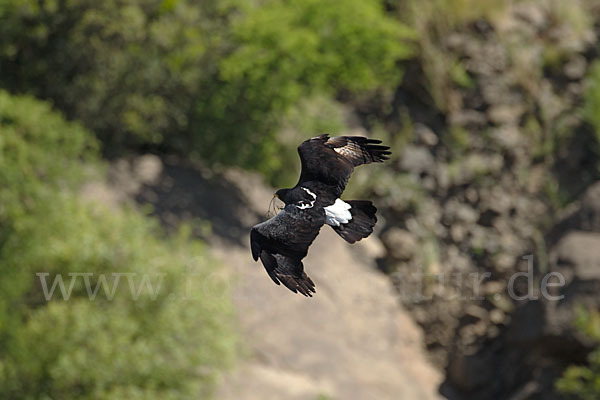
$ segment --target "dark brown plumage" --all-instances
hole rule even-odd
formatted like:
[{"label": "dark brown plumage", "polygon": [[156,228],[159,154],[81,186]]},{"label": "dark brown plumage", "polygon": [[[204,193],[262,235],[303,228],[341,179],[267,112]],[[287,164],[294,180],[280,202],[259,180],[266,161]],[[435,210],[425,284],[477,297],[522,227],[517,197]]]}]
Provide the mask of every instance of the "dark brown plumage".
[{"label": "dark brown plumage", "polygon": [[330,137],[326,134],[304,141],[298,148],[302,166],[301,174],[296,186],[290,189],[279,189],[276,194],[286,205],[281,212],[274,217],[253,227],[250,236],[252,254],[255,261],[260,259],[272,280],[277,284],[281,283],[294,292],[299,292],[306,296],[311,296],[315,291],[315,284],[306,274],[301,260],[307,255],[308,249],[324,224],[328,224],[346,241],[353,243],[371,234],[377,221],[375,207],[370,201],[356,200],[345,202],[339,198],[344,190],[355,167],[360,165],[388,160],[391,154],[389,147],[380,145],[381,141],[357,136]]}]

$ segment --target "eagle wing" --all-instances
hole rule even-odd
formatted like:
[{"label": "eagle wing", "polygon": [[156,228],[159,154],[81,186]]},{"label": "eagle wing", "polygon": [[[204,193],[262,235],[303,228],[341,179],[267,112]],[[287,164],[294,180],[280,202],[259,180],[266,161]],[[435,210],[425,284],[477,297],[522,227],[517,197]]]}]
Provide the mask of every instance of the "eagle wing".
[{"label": "eagle wing", "polygon": [[317,181],[332,187],[336,191],[334,199],[340,197],[355,167],[364,164],[375,162],[382,162],[388,159],[391,153],[388,146],[379,145],[382,141],[358,136],[350,136],[330,137],[325,134],[304,141],[297,149],[301,160],[302,168],[301,174],[297,185],[310,181]]},{"label": "eagle wing", "polygon": [[325,221],[325,213],[324,208],[316,204],[309,208],[292,203],[287,205],[281,212],[274,217],[253,227],[250,236],[252,254],[255,261],[260,258],[268,274],[278,286],[281,282],[293,292],[299,292],[306,296],[311,296],[311,292],[315,292],[314,283],[306,274],[301,260],[306,256],[308,249],[318,234]]}]

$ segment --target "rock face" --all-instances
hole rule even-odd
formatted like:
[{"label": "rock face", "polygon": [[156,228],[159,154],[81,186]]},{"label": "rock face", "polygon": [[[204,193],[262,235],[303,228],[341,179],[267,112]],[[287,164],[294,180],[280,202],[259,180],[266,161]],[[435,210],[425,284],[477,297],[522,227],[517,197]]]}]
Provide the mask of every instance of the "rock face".
[{"label": "rock face", "polygon": [[[432,63],[456,60],[466,79],[462,83],[449,73],[422,70],[422,62],[409,69],[396,98],[397,115],[409,114],[411,127],[391,115],[388,129],[413,129],[412,140],[397,153],[399,158],[386,166],[389,171],[374,190],[387,206],[381,214],[386,216],[381,237],[387,251],[380,261],[381,269],[391,274],[404,304],[425,332],[425,343],[436,365],[444,365],[446,377],[441,393],[450,399],[559,398],[552,383],[568,363],[584,360],[587,350],[584,341],[573,331],[574,304],[597,306],[598,236],[600,224],[600,184],[592,185],[599,179],[597,141],[580,112],[590,68],[590,50],[596,54],[599,26],[590,24],[579,30],[562,18],[563,10],[555,1],[539,0],[511,2],[495,17],[481,17],[432,38],[424,28],[425,47],[436,46]],[[550,302],[543,299],[519,302],[508,295],[507,286],[513,274],[526,271],[525,255],[534,256],[533,274],[537,287],[547,272],[564,273],[563,300]],[[430,99],[421,100],[418,82],[427,81],[439,86]],[[481,277],[489,273],[479,288],[469,277],[473,274]],[[565,56],[551,61],[543,56],[557,50]],[[528,289],[519,283],[515,286],[519,294]],[[399,182],[386,191],[386,182]]]},{"label": "rock face", "polygon": [[283,287],[274,285],[264,271],[262,265],[251,260],[247,248],[232,249],[228,246],[217,246],[221,260],[232,267],[237,280],[234,292],[242,329],[252,357],[224,381],[218,399],[315,399],[321,394],[337,399],[435,399],[441,375],[428,365],[423,354],[420,334],[415,324],[399,306],[392,286],[387,278],[374,270],[366,243],[350,248],[329,228],[325,227],[311,248],[309,256],[304,261],[307,271],[317,286],[317,295],[309,299],[290,293]]},{"label": "rock face", "polygon": [[[591,215],[591,210],[598,205],[589,201],[600,188],[599,182],[590,187],[583,197],[580,207],[566,218],[572,221],[565,225],[565,221],[558,221],[557,226],[570,226],[571,230],[565,230],[549,252],[548,272],[561,276],[562,282],[554,280],[559,286],[549,286],[547,296],[539,289],[534,292],[535,299],[517,302],[508,322],[495,340],[483,342],[471,355],[459,350],[450,354],[447,379],[442,388],[442,393],[448,398],[461,399],[504,398],[507,388],[513,388],[513,393],[528,399],[560,399],[564,397],[554,391],[554,383],[566,365],[584,363],[587,355],[596,344],[576,329],[575,321],[579,308],[600,309],[600,230],[592,231],[586,230],[591,227],[589,219],[581,219],[581,215]],[[579,225],[572,223],[579,220]]]},{"label": "rock face", "polygon": [[[415,324],[399,305],[396,294],[388,278],[375,270],[374,260],[381,252],[381,246],[375,238],[365,240],[353,246],[346,243],[328,227],[324,226],[304,261],[306,271],[316,284],[317,293],[312,299],[293,294],[283,287],[274,285],[259,262],[252,261],[248,246],[233,247],[228,241],[216,240],[212,246],[224,264],[229,266],[235,278],[234,297],[239,314],[239,320],[251,358],[224,380],[218,399],[317,399],[320,395],[338,399],[436,399],[441,376],[427,362],[424,356],[421,334]],[[273,191],[243,175],[229,173],[230,182],[244,193],[250,193],[247,205],[249,213],[258,213],[270,201]]]},{"label": "rock face", "polygon": [[129,181],[125,195],[132,196],[140,203],[151,203],[162,221],[168,226],[200,218],[209,221],[213,227],[209,234],[200,229],[196,232],[208,240],[212,251],[224,265],[233,282],[233,295],[246,356],[223,380],[216,396],[219,400],[274,400],[285,399],[312,400],[322,398],[346,399],[417,400],[437,399],[441,374],[426,361],[420,330],[399,304],[395,290],[387,277],[376,270],[373,261],[383,253],[383,247],[375,237],[350,246],[328,227],[323,228],[304,262],[307,272],[316,284],[317,293],[312,299],[293,294],[282,286],[276,286],[269,278],[260,262],[253,262],[249,247],[249,227],[266,218],[264,214],[274,191],[263,184],[257,176],[232,170],[216,175],[207,173],[204,169],[172,161],[159,168],[152,167],[159,175],[132,185],[138,175],[136,166],[141,164],[137,159],[129,163],[118,162],[112,172],[114,182]]}]

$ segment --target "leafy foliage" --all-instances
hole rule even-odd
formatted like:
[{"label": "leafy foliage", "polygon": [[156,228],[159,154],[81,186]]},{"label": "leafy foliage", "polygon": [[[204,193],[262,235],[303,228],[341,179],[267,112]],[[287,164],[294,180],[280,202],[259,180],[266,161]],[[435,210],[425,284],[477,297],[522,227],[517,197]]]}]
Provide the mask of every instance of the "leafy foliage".
[{"label": "leafy foliage", "polygon": [[277,154],[281,149],[274,136],[283,114],[301,99],[316,94],[332,95],[341,90],[356,92],[371,91],[381,88],[393,91],[401,75],[397,62],[410,56],[412,52],[407,40],[411,38],[411,30],[385,15],[378,1],[345,0],[341,1],[291,1],[271,0],[246,7],[241,15],[233,21],[231,29],[233,51],[218,62],[218,79],[198,104],[199,129],[196,133],[201,144],[196,147],[206,159],[225,160],[267,172],[278,167]]},{"label": "leafy foliage", "polygon": [[[589,366],[570,366],[565,372],[563,376],[556,384],[557,389],[563,394],[570,395],[583,400],[593,400],[597,399],[600,392],[600,346],[588,356]],[[600,341],[600,312],[580,310],[576,324],[581,331],[588,336],[596,341]]]},{"label": "leafy foliage", "polygon": [[[217,277],[215,263],[209,261],[202,243],[189,240],[185,232],[170,240],[163,239],[156,223],[131,210],[113,210],[82,201],[76,191],[82,178],[95,169],[96,146],[90,135],[77,124],[68,123],[45,103],[0,92],[0,270],[3,277],[0,283],[0,392],[8,398],[165,399],[197,398],[210,392],[211,384],[218,370],[229,363],[232,357],[232,336],[228,324],[231,312],[224,283]],[[74,283],[70,295],[57,285],[49,302],[45,296],[58,276],[62,277],[67,292],[72,279]],[[45,288],[38,273],[47,274]],[[80,274],[88,274],[88,285]]]},{"label": "leafy foliage", "polygon": [[113,0],[99,2],[91,0],[57,1],[5,1],[0,13],[0,65],[2,86],[12,91],[31,93],[39,97],[51,99],[68,117],[80,120],[104,142],[109,153],[117,153],[124,150],[122,146],[153,146],[164,144],[181,149],[188,129],[193,100],[198,93],[200,80],[209,73],[213,65],[211,49],[220,43],[221,19],[226,12],[228,2],[220,2],[218,6],[211,2],[195,2],[184,0],[141,0],[137,1]]},{"label": "leafy foliage", "polygon": [[588,86],[585,95],[584,112],[584,117],[593,127],[598,146],[597,151],[600,155],[600,62],[596,61],[591,68],[588,77]]},{"label": "leafy foliage", "polygon": [[0,9],[0,85],[14,92],[27,92],[50,100],[70,118],[80,120],[102,140],[106,154],[117,154],[131,148],[158,149],[199,156],[208,161],[239,165],[269,173],[278,167],[278,154],[282,147],[276,137],[277,129],[287,111],[302,99],[315,94],[334,96],[339,92],[366,93],[378,90],[393,90],[402,74],[397,62],[411,56],[411,31],[396,20],[387,16],[378,0],[308,1],[271,0],[263,2],[232,0],[221,2],[196,2],[189,0],[113,0],[102,2],[87,0],[61,1],[7,0]]}]

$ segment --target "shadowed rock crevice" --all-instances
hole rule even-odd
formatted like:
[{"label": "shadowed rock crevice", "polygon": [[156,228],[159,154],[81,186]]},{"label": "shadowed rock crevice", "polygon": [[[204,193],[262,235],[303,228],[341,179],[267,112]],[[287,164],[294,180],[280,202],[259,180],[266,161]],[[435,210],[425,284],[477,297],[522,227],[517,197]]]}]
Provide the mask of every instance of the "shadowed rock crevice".
[{"label": "shadowed rock crevice", "polygon": [[[172,230],[184,222],[191,225],[194,235],[206,239],[214,235],[233,245],[246,246],[246,235],[249,227],[264,215],[249,209],[247,195],[232,180],[237,173],[232,170],[219,173],[193,163],[174,158],[161,159],[152,155],[146,155],[134,159],[117,161],[111,168],[110,173],[112,183],[121,188],[140,205],[151,205],[153,215],[157,216],[167,229]],[[268,205],[268,201],[265,205],[265,212]]]}]

